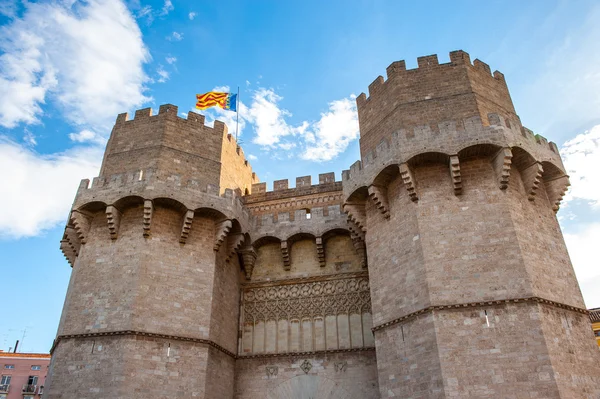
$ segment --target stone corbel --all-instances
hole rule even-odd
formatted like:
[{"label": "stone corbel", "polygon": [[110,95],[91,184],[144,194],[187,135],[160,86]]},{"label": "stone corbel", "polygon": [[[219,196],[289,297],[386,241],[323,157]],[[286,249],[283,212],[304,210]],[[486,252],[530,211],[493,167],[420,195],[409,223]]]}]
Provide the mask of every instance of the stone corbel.
[{"label": "stone corbel", "polygon": [[215,224],[215,242],[213,247],[214,251],[218,251],[220,247],[224,241],[227,235],[232,227],[232,221],[228,219],[222,221]]},{"label": "stone corbel", "polygon": [[556,212],[558,211],[563,197],[567,190],[570,185],[569,177],[566,175],[564,175],[545,182],[545,185],[548,198],[553,210]]},{"label": "stone corbel", "polygon": [[366,247],[364,239],[364,233],[360,230],[350,228],[350,233],[352,242],[356,253],[360,256],[361,262],[361,267],[366,269],[367,265]]},{"label": "stone corbel", "polygon": [[236,251],[241,247],[245,240],[245,238],[244,234],[240,233],[234,233],[236,234],[231,234],[227,239],[227,256],[226,261],[229,261]]},{"label": "stone corbel", "polygon": [[80,249],[81,245],[81,242],[74,227],[68,226],[65,229],[65,230],[63,238],[67,240],[68,243],[73,250],[74,255],[78,257]]},{"label": "stone corbel", "polygon": [[109,233],[112,240],[117,240],[118,234],[122,213],[113,205],[109,205],[106,209],[106,214]]},{"label": "stone corbel", "polygon": [[75,252],[73,248],[67,239],[63,238],[60,242],[60,247],[61,251],[67,260],[69,264],[73,267],[76,257]]},{"label": "stone corbel", "polygon": [[537,193],[537,190],[542,179],[543,169],[542,164],[536,161],[535,163],[521,171],[521,175],[522,179],[526,192],[529,201],[534,201]]},{"label": "stone corbel", "polygon": [[409,196],[412,201],[418,201],[418,198],[416,188],[416,182],[413,175],[412,171],[407,163],[402,163],[399,167],[400,174],[404,184],[408,192]]},{"label": "stone corbel", "polygon": [[461,176],[459,159],[457,155],[452,155],[454,156],[450,156],[450,160],[449,165],[452,182],[455,196],[462,194],[462,181]]},{"label": "stone corbel", "polygon": [[387,194],[387,188],[380,186],[372,185],[368,187],[368,192],[369,196],[372,200],[382,215],[388,220],[390,216],[389,210],[389,206]]},{"label": "stone corbel", "polygon": [[326,263],[325,252],[324,243],[322,237],[316,237],[316,246],[317,254],[320,266],[321,267],[325,267]]},{"label": "stone corbel", "polygon": [[366,231],[366,215],[365,208],[364,204],[351,204],[347,203],[342,206],[344,211],[348,216],[349,221],[357,225],[361,230]]},{"label": "stone corbel", "polygon": [[186,244],[192,225],[193,220],[194,216],[194,211],[192,210],[187,210],[184,216],[183,221],[182,227],[180,235],[179,243],[184,244]]},{"label": "stone corbel", "polygon": [[251,280],[252,273],[254,268],[255,262],[257,258],[257,254],[253,247],[248,247],[239,251],[242,257],[245,275],[247,280]]},{"label": "stone corbel", "polygon": [[492,163],[497,176],[500,189],[504,190],[508,187],[510,175],[512,160],[512,152],[510,148],[503,148],[496,154],[494,158]]},{"label": "stone corbel", "polygon": [[151,232],[151,223],[153,212],[153,202],[150,200],[145,200],[144,202],[143,213],[143,236],[146,237],[146,238],[150,236]]},{"label": "stone corbel", "polygon": [[89,232],[91,226],[92,216],[80,211],[74,210],[71,213],[70,220],[82,245],[87,242],[87,235]]},{"label": "stone corbel", "polygon": [[284,240],[285,241],[281,241],[281,250],[283,261],[284,266],[284,270],[289,271],[291,268],[290,255],[289,251],[288,242]]}]

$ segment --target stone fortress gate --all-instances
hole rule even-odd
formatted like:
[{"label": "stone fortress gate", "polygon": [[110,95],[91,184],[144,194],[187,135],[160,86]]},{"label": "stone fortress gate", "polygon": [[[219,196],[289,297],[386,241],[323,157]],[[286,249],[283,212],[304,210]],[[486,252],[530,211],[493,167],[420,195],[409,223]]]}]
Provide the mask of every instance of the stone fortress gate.
[{"label": "stone fortress gate", "polygon": [[336,181],[333,173],[321,174],[315,185],[309,176],[297,178],[293,189],[286,180],[275,181],[273,192],[257,179],[242,151],[221,121],[205,127],[204,116],[191,112],[182,120],[175,105],[163,105],[155,116],[149,108],[118,116],[107,147],[99,177],[81,181],[60,246],[73,269],[52,357],[45,398],[210,398],[332,399],[401,398],[600,398],[600,360],[585,307],[555,214],[569,183],[557,146],[522,126],[513,106],[503,74],[457,50],[441,65],[435,55],[418,58],[417,69],[406,70],[404,61],[395,62],[357,99],[361,158]]}]

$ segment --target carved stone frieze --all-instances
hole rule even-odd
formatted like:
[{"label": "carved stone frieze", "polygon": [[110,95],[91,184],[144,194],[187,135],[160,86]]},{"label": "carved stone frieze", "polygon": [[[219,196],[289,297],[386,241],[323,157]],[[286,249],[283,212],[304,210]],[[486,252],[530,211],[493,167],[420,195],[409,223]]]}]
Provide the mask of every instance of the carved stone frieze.
[{"label": "carved stone frieze", "polygon": [[244,290],[243,304],[244,308],[244,319],[247,321],[284,319],[288,320],[309,317],[355,313],[360,314],[371,311],[371,306],[368,276],[355,278],[322,281],[266,287],[248,288]]}]

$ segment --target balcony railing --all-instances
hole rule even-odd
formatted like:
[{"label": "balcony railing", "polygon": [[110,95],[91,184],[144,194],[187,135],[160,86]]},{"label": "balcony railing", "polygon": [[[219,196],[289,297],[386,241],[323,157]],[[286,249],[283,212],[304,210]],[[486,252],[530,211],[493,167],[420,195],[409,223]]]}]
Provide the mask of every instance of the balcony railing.
[{"label": "balcony railing", "polygon": [[0,393],[8,393],[10,385],[11,384],[0,384]]},{"label": "balcony railing", "polygon": [[25,393],[35,393],[37,385],[29,384],[24,384],[23,387],[22,392]]}]

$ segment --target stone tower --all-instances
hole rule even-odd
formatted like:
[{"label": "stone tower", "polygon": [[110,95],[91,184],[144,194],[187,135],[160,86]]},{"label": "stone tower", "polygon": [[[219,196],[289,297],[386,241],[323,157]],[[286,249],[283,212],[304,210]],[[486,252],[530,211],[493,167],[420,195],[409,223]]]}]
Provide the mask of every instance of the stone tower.
[{"label": "stone tower", "polygon": [[96,398],[374,399],[379,397],[426,398],[597,398],[599,394],[599,357],[582,299],[555,215],[568,182],[556,145],[520,126],[503,76],[459,50],[450,54],[450,63],[439,64],[436,56],[419,57],[419,68],[407,71],[403,61],[389,66],[387,80],[380,77],[357,99],[361,136],[361,158],[336,182],[334,173],[322,173],[314,185],[310,176],[297,177],[294,188],[285,180],[275,181],[271,191],[255,177],[242,151],[221,121],[205,127],[203,116],[190,112],[185,120],[177,116],[176,106],[164,104],[153,117],[150,109],[138,110],[132,120],[120,114],[109,139],[99,178],[81,181],[60,246],[73,269],[52,357],[45,398]]},{"label": "stone tower", "polygon": [[107,146],[100,174],[89,188],[89,181],[83,180],[77,193],[61,247],[72,265],[73,270],[58,333],[53,349],[48,398],[100,397],[105,398],[174,398],[178,397],[223,398],[232,396],[238,337],[240,266],[234,252],[247,239],[242,232],[249,229],[250,215],[244,210],[236,192],[248,191],[256,179],[241,150],[223,123],[216,121],[213,128],[205,126],[203,116],[190,112],[187,119],[178,118],[176,106],[162,105],[157,115],[152,116],[150,108],[137,111],[134,119],[128,121],[126,113],[119,115]]},{"label": "stone tower", "polygon": [[425,398],[523,398],[595,398],[600,396],[599,355],[593,346],[588,317],[555,214],[569,182],[555,144],[523,127],[514,109],[503,75],[477,59],[472,64],[467,52],[450,52],[450,63],[439,64],[436,56],[419,57],[417,69],[406,70],[404,60],[388,66],[386,82],[380,75],[357,100],[360,128],[361,159],[343,174],[344,206],[358,234],[363,235],[367,248],[380,397]]}]

